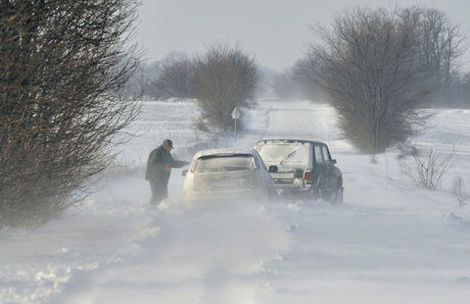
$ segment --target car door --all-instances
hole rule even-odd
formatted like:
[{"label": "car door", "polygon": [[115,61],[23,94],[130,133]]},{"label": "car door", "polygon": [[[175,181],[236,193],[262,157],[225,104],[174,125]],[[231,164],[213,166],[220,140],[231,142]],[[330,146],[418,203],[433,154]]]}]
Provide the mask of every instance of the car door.
[{"label": "car door", "polygon": [[261,157],[258,153],[254,153],[254,157],[257,169],[258,183],[259,186],[261,191],[263,192],[267,199],[271,199],[273,197],[277,196],[277,194],[275,190],[274,183],[272,177]]},{"label": "car door", "polygon": [[329,152],[327,145],[322,143],[314,143],[314,158],[315,162],[314,167],[314,173],[315,185],[317,185],[317,188],[321,190],[322,193],[331,193],[335,191],[337,186],[337,179],[334,168],[334,163]]}]

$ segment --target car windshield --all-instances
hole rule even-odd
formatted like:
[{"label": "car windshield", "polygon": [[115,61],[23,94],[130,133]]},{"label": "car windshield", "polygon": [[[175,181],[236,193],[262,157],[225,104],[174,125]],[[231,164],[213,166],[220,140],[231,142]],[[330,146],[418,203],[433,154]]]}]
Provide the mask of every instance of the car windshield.
[{"label": "car windshield", "polygon": [[252,155],[247,154],[243,155],[216,156],[212,155],[199,158],[196,163],[195,169],[194,171],[199,173],[214,172],[240,171],[247,170],[251,170],[255,169],[255,164],[254,159]]},{"label": "car windshield", "polygon": [[300,142],[292,142],[286,143],[282,142],[276,143],[261,144],[258,148],[258,151],[264,161],[268,163],[275,163],[281,165],[292,164],[290,165],[306,164],[308,161],[308,146]]}]

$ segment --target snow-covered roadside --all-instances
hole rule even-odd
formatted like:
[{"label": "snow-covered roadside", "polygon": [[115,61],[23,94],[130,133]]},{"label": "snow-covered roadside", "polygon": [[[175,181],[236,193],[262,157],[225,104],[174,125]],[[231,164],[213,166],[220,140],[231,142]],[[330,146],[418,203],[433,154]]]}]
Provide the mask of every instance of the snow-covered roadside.
[{"label": "snow-covered roadside", "polygon": [[[114,201],[104,208],[88,200],[80,210],[71,210],[59,218],[48,223],[36,230],[26,234],[18,234],[2,237],[1,260],[1,280],[2,292],[0,296],[1,303],[47,303],[51,297],[60,292],[78,272],[94,270],[107,264],[122,262],[130,256],[134,256],[141,253],[139,242],[144,239],[159,232],[159,228],[150,215],[146,216],[142,206],[122,206],[125,202]],[[125,223],[121,220],[126,217]]]},{"label": "snow-covered roadside", "polygon": [[[122,148],[122,153],[117,157],[116,164],[107,175],[109,180],[103,180],[101,185],[96,185],[98,192],[91,195],[82,205],[67,210],[56,218],[33,231],[18,231],[11,234],[0,236],[0,303],[48,303],[67,286],[76,282],[74,278],[81,274],[104,267],[110,264],[119,264],[128,259],[142,254],[140,242],[157,235],[160,229],[153,210],[149,208],[150,193],[148,183],[143,178],[143,172],[149,152],[167,138],[172,138],[178,146],[174,151],[174,156],[185,159],[207,139],[193,129],[192,120],[197,118],[199,114],[197,106],[190,102],[142,102],[142,113],[137,121],[129,128],[129,132],[136,136]],[[180,169],[173,173],[175,179],[182,176]],[[170,189],[176,193],[173,188],[177,186],[170,185]]]},{"label": "snow-covered roadside", "polygon": [[[345,186],[345,205],[339,206],[301,201],[282,201],[267,205],[241,201],[240,205],[187,211],[181,203],[182,185],[181,169],[173,171],[169,187],[171,200],[159,208],[149,207],[150,190],[141,173],[149,151],[163,138],[172,137],[176,147],[173,154],[184,159],[190,154],[184,147],[197,145],[201,138],[188,122],[196,113],[192,104],[152,102],[144,105],[142,118],[134,126],[134,131],[140,135],[127,144],[119,162],[138,168],[133,173],[120,177],[115,175],[81,207],[74,208],[31,233],[3,236],[0,240],[0,303],[183,303],[329,303],[468,303],[470,278],[470,215],[469,208],[459,208],[454,197],[445,191],[432,192],[417,188],[408,177],[401,173],[394,149],[378,158],[378,164],[371,164],[367,155],[358,155],[335,128],[334,111],[326,105],[317,105],[304,101],[285,102],[260,102],[259,107],[245,112],[246,133],[225,141],[225,145],[250,146],[259,138],[285,136],[308,137],[326,141],[344,174]],[[467,112],[459,110],[441,110],[436,117],[435,126],[416,140],[419,144],[436,143],[454,145],[453,136],[460,136],[455,148],[461,155],[460,163],[449,172],[449,179],[454,174],[468,175],[470,143],[465,136],[470,117]]]}]

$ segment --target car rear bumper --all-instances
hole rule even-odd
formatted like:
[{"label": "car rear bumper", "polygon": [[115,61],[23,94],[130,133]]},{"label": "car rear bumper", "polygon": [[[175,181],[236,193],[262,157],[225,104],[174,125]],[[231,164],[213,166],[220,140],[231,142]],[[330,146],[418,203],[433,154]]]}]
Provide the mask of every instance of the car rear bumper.
[{"label": "car rear bumper", "polygon": [[301,187],[296,186],[291,184],[290,185],[282,184],[275,184],[275,187],[276,191],[280,197],[284,197],[284,198],[288,197],[299,198],[315,198],[317,197],[317,193],[314,187],[308,184]]},{"label": "car rear bumper", "polygon": [[239,201],[242,202],[248,200],[258,201],[267,197],[267,195],[264,195],[258,191],[248,190],[240,190],[238,189],[233,191],[215,192],[214,191],[208,192],[193,192],[189,194],[185,195],[184,199],[186,203],[190,204],[194,204],[212,202],[221,202],[219,203]]}]

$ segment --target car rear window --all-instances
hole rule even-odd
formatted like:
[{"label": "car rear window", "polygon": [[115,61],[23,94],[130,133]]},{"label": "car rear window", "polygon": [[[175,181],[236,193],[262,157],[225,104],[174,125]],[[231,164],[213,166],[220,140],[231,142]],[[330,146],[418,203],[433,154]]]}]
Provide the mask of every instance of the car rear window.
[{"label": "car rear window", "polygon": [[308,145],[304,144],[300,142],[294,142],[284,143],[280,142],[278,143],[269,143],[263,144],[258,146],[257,149],[262,158],[264,162],[272,163],[273,162],[280,165],[293,164],[291,165],[304,164],[308,163]]},{"label": "car rear window", "polygon": [[251,170],[255,169],[255,163],[254,159],[252,155],[231,155],[229,156],[208,156],[202,157],[198,159],[195,166],[194,171],[199,173],[214,172],[241,171],[246,170]]}]

